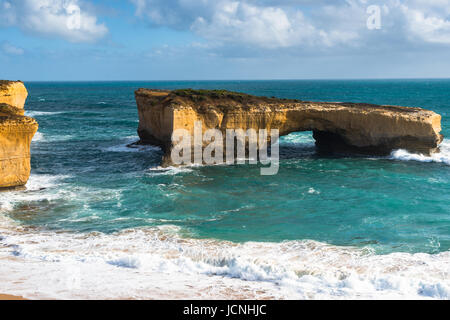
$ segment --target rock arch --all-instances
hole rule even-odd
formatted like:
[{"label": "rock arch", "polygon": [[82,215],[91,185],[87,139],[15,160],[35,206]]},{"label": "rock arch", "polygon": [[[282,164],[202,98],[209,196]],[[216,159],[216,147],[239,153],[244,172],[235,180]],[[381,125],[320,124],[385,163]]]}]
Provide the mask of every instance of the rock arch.
[{"label": "rock arch", "polygon": [[164,165],[170,165],[170,160],[167,156],[172,148],[171,138],[173,131],[181,128],[193,132],[195,121],[202,121],[204,130],[215,128],[224,131],[228,129],[278,129],[281,136],[300,131],[312,131],[317,147],[328,151],[380,155],[387,154],[396,149],[404,149],[414,152],[429,154],[436,151],[443,138],[441,134],[441,116],[431,111],[419,108],[414,108],[354,103],[311,102],[296,100],[261,97],[221,90],[194,90],[190,89],[170,91],[140,89],[135,92],[139,116],[139,124],[138,133],[142,144],[152,144],[161,146],[165,152]]}]

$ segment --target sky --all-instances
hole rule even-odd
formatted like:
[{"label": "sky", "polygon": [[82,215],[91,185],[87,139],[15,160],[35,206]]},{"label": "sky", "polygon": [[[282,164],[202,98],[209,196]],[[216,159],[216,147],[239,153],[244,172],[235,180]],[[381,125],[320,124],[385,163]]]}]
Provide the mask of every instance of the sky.
[{"label": "sky", "polygon": [[0,79],[31,81],[126,80],[197,80],[296,79],[427,78],[450,78],[450,0],[134,0],[0,0]]}]

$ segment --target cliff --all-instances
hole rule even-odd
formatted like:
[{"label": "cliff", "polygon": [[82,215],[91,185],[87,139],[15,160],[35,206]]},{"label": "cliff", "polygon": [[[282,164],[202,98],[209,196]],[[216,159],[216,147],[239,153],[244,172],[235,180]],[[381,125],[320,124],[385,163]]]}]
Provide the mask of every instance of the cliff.
[{"label": "cliff", "polygon": [[0,80],[0,103],[7,104],[15,107],[23,110],[28,93],[23,83],[19,81],[12,81]]},{"label": "cliff", "polygon": [[31,168],[30,163],[30,144],[32,139],[38,128],[38,125],[35,119],[24,116],[24,106],[28,93],[22,82],[0,81],[0,188],[7,188],[21,186],[25,185],[29,177]]},{"label": "cliff", "polygon": [[168,91],[140,89],[135,92],[139,116],[139,124],[138,133],[143,144],[154,144],[163,147],[166,153],[164,160],[166,165],[170,164],[169,154],[172,147],[171,136],[175,129],[186,129],[193,133],[194,121],[202,121],[204,133],[207,129],[216,128],[223,132],[227,129],[279,129],[280,136],[299,131],[312,131],[318,148],[323,151],[381,155],[385,155],[396,149],[405,149],[411,152],[429,154],[436,151],[443,138],[441,134],[441,116],[431,111],[418,108],[353,103],[309,102],[305,101],[260,97],[220,90],[182,90]]}]

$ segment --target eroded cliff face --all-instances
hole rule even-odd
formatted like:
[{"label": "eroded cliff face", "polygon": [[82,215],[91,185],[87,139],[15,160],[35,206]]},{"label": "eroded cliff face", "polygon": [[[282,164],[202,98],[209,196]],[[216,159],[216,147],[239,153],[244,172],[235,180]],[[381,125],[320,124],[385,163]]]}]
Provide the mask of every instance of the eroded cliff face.
[{"label": "eroded cliff face", "polygon": [[32,139],[38,128],[38,125],[35,119],[24,116],[24,105],[28,94],[23,82],[0,81],[0,188],[5,188],[16,187],[25,185],[29,178],[31,168],[30,163],[30,144]]},{"label": "eroded cliff face", "polygon": [[0,104],[7,104],[15,107],[23,110],[28,93],[23,83],[19,81],[12,81],[0,80]]},{"label": "eroded cliff face", "polygon": [[[171,136],[175,129],[186,129],[193,134],[195,121],[202,121],[204,132],[209,129],[218,129],[225,133],[226,129],[279,129],[280,136],[299,131],[313,131],[317,147],[322,150],[337,152],[345,152],[380,155],[387,154],[396,149],[405,149],[411,152],[429,154],[436,151],[443,138],[441,134],[441,116],[426,109],[391,106],[383,106],[367,104],[311,102],[251,96],[244,94],[225,91],[188,90],[165,91],[140,89],[135,93],[139,115],[139,125],[138,132],[142,143],[155,144],[163,147],[167,155],[171,148]],[[167,157],[165,157],[166,164],[170,164]]]}]

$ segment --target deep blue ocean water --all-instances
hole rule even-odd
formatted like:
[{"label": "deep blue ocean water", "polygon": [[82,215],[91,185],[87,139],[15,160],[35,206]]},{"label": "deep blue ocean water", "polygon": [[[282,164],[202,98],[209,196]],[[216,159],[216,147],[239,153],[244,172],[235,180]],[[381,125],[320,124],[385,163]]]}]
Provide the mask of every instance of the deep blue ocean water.
[{"label": "deep blue ocean water", "polygon": [[50,181],[47,189],[27,191],[30,196],[14,200],[14,208],[6,214],[23,225],[38,226],[52,230],[67,230],[81,233],[95,231],[109,233],[131,228],[169,224],[179,226],[186,237],[230,240],[235,242],[256,241],[313,240],[341,246],[372,247],[379,253],[402,252],[419,252],[436,253],[450,250],[450,164],[448,155],[443,155],[438,162],[424,157],[410,161],[397,157],[372,158],[354,157],[321,157],[315,154],[311,133],[295,133],[282,138],[280,171],[276,176],[260,176],[258,166],[250,165],[198,167],[164,171],[158,168],[162,154],[157,148],[128,149],[126,145],[137,140],[138,117],[133,92],[140,87],[169,89],[182,88],[225,89],[257,95],[318,101],[362,102],[420,107],[432,110],[442,115],[443,134],[450,138],[450,80],[405,80],[337,81],[220,81],[186,82],[121,82],[25,83],[28,89],[27,113],[38,120],[40,127],[32,147],[32,181]]}]

